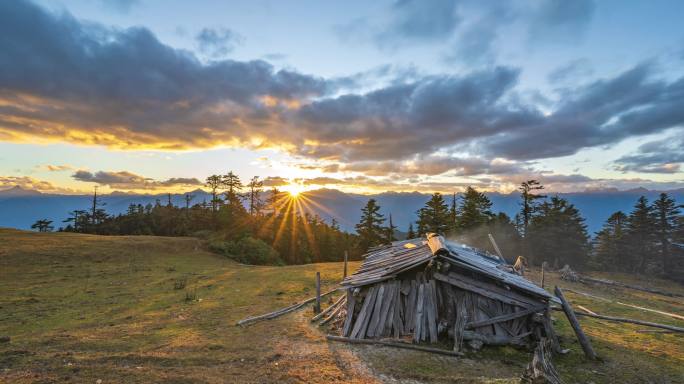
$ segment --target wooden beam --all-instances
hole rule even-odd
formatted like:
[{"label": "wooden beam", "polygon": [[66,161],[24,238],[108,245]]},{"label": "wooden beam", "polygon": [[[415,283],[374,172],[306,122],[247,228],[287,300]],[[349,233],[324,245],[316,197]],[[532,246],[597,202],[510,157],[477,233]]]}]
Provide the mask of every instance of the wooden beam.
[{"label": "wooden beam", "polygon": [[463,353],[447,350],[422,346],[399,342],[394,342],[383,340],[361,339],[355,339],[331,335],[326,335],[327,340],[357,344],[379,345],[383,346],[399,348],[439,354],[450,356],[463,356]]},{"label": "wooden beam", "polygon": [[356,298],[353,294],[353,289],[347,289],[346,295],[347,299],[346,301],[347,307],[347,311],[343,329],[343,335],[348,337],[350,335],[352,328],[352,324],[355,307],[356,302]]},{"label": "wooden beam", "polygon": [[316,299],[314,308],[314,312],[318,315],[321,311],[321,303],[320,276],[320,272],[316,272],[315,286],[316,290]]},{"label": "wooden beam", "polygon": [[[531,305],[531,300],[521,300],[516,294],[507,292],[505,294],[502,288],[497,287],[485,282],[474,281],[466,277],[450,273],[449,275],[444,275],[440,273],[434,273],[434,279],[453,285],[462,289],[470,291],[486,297],[501,301],[508,304],[519,306],[525,308],[535,307],[542,303],[538,301],[535,305]],[[481,286],[475,285],[477,284],[481,284]]]},{"label": "wooden beam", "polygon": [[[316,300],[316,296],[303,301],[281,309],[279,310],[261,315],[246,318],[237,322],[236,325],[243,326],[260,321],[272,319],[283,315],[296,310]],[[324,297],[337,291],[337,289],[333,289],[321,295],[320,297]]]},{"label": "wooden beam", "polygon": [[[595,299],[629,307],[640,310],[659,314],[675,318],[679,320],[684,320],[684,316],[668,312],[661,311],[645,307],[637,306],[632,304],[615,301],[609,299],[578,291],[570,289],[564,289],[567,291],[582,295],[588,297]],[[594,313],[583,308],[585,312]]]},{"label": "wooden beam", "polygon": [[499,257],[502,261],[506,262],[501,251],[498,246],[494,238],[491,234],[488,234],[488,237],[495,251]]},{"label": "wooden beam", "polygon": [[509,345],[522,346],[527,343],[523,339],[531,334],[530,332],[525,333],[517,337],[510,337],[502,335],[487,335],[472,331],[465,330],[463,333],[463,340],[477,340],[482,342],[487,345],[499,346],[502,345]]},{"label": "wooden beam", "polygon": [[343,301],[345,297],[345,295],[343,295],[331,305],[320,313],[315,316],[311,318],[311,322],[314,322],[321,318],[325,315],[331,311]]},{"label": "wooden beam", "polygon": [[[325,325],[338,315],[345,303],[345,301],[342,301],[335,305],[335,309],[324,319],[320,322],[319,326]],[[344,295],[342,299],[345,299]]]},{"label": "wooden beam", "polygon": [[345,250],[344,255],[344,265],[343,274],[343,278],[346,278],[348,273],[348,251]]},{"label": "wooden beam", "polygon": [[[650,322],[633,319],[609,316],[597,314],[593,314],[581,312],[576,312],[576,315],[580,316],[589,317],[605,320],[619,322],[627,323],[646,326],[668,330],[675,332],[684,333],[684,328],[668,325]],[[552,309],[557,310],[562,310],[556,307],[552,307]]]},{"label": "wooden beam", "polygon": [[484,320],[473,322],[467,323],[465,327],[467,329],[472,329],[507,321],[532,314],[532,313],[544,311],[547,307],[545,306],[538,307],[527,309],[518,312],[514,312],[494,317]]},{"label": "wooden beam", "polygon": [[560,288],[556,286],[554,291],[556,295],[561,301],[563,309],[571,325],[572,326],[586,356],[591,360],[596,360],[597,356],[589,340],[583,331],[572,308],[569,303],[565,298]]}]

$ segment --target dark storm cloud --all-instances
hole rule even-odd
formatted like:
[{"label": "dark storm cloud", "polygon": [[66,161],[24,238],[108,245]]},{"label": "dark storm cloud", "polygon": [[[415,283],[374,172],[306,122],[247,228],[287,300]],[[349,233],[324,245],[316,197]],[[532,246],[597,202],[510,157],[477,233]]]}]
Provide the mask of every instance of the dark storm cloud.
[{"label": "dark storm cloud", "polygon": [[241,44],[244,39],[241,35],[227,28],[204,28],[195,36],[200,50],[199,51],[212,57],[222,57],[233,51],[237,44]]},{"label": "dark storm cloud", "polygon": [[684,78],[671,83],[652,79],[654,67],[649,64],[642,64],[611,79],[596,81],[586,86],[562,94],[560,103],[553,113],[500,133],[481,143],[488,153],[515,159],[535,159],[571,155],[583,148],[615,143],[627,137],[658,132],[684,124]]},{"label": "dark storm cloud", "polygon": [[86,182],[91,182],[108,186],[112,188],[141,189],[155,189],[163,187],[190,186],[199,186],[203,185],[197,178],[171,178],[166,180],[160,181],[145,177],[126,171],[100,171],[93,173],[83,170],[79,170],[71,176],[76,180]]},{"label": "dark storm cloud", "polygon": [[634,154],[621,157],[615,163],[615,169],[624,172],[660,173],[673,174],[681,171],[681,166],[684,162],[684,131],[680,130],[675,136],[660,140],[652,141],[641,145]]},{"label": "dark storm cloud", "polygon": [[[185,140],[189,145],[200,144],[212,135],[207,132],[221,130],[216,140],[243,139],[241,120],[247,114],[257,120],[264,117],[259,98],[266,95],[281,99],[300,99],[326,94],[329,85],[322,79],[286,70],[275,71],[271,65],[263,61],[242,62],[226,60],[203,64],[188,52],[174,49],[160,43],[150,31],[144,28],[116,30],[81,23],[68,14],[54,15],[25,0],[0,3],[0,43],[0,98],[15,98],[11,107],[5,107],[0,116],[0,123],[5,129],[21,125],[19,134],[69,136],[65,129],[86,131],[92,135],[95,142],[106,144],[110,141],[130,141],[132,145],[145,137],[168,141],[168,147],[182,146]],[[31,101],[22,100],[16,95],[31,96]],[[205,135],[198,135],[197,129],[205,129]],[[107,136],[117,130],[115,138]]]},{"label": "dark storm cloud", "polygon": [[392,159],[403,158],[419,153],[427,154],[450,144],[496,133],[518,121],[518,115],[496,106],[503,95],[515,85],[518,75],[518,70],[501,67],[486,71],[472,73],[466,76],[441,76],[425,78],[415,83],[394,85],[362,95],[348,95],[314,102],[303,107],[297,112],[296,121],[303,127],[315,127],[316,139],[329,144],[322,146],[302,146],[301,153],[312,157],[337,158],[346,161],[368,159]]},{"label": "dark storm cloud", "polygon": [[[496,67],[455,75],[424,75],[416,73],[364,94],[354,89],[368,74],[362,73],[344,78],[324,79],[287,70],[277,71],[266,61],[219,60],[204,64],[188,51],[174,49],[159,42],[151,32],[143,28],[114,30],[91,24],[83,24],[67,14],[55,15],[25,1],[0,2],[0,111],[0,140],[28,141],[37,138],[130,149],[141,148],[181,149],[234,145],[253,148],[277,146],[306,160],[322,159],[342,170],[355,168],[367,174],[386,166],[401,174],[437,174],[448,172],[468,176],[478,172],[499,173],[527,167],[525,160],[571,155],[583,148],[612,144],[631,136],[655,133],[684,124],[684,79],[669,81],[655,79],[652,64],[643,64],[610,78],[598,80],[578,88],[561,90],[551,108],[545,104],[545,112],[516,89],[520,71],[516,68]],[[393,74],[393,70],[379,66],[375,74]],[[508,160],[493,163],[494,157]]]}]

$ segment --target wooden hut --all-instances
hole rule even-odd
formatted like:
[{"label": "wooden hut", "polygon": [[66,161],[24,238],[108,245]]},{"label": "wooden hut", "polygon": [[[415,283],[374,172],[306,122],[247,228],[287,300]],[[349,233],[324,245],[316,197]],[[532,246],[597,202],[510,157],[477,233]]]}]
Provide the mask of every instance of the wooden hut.
[{"label": "wooden hut", "polygon": [[460,350],[464,340],[476,349],[485,344],[501,345],[506,344],[522,345],[546,338],[556,341],[549,315],[549,302],[558,300],[543,289],[519,275],[502,259],[459,243],[448,241],[436,234],[429,234],[425,237],[396,242],[370,250],[358,270],[343,281],[342,285],[346,290],[346,312],[341,330],[342,336],[355,339],[390,338],[411,338],[415,342],[453,342],[454,350]]}]

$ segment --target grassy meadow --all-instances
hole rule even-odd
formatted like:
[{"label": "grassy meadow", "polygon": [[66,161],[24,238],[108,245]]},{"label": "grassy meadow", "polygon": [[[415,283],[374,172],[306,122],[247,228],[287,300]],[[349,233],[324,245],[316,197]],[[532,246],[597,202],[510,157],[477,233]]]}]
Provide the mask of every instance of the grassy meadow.
[{"label": "grassy meadow", "polygon": [[[0,229],[0,337],[9,336],[11,341],[0,343],[0,383],[87,382],[91,383],[234,383],[429,382],[516,383],[532,354],[510,348],[489,348],[457,358],[386,348],[327,343],[324,330],[310,324],[311,306],[275,320],[261,322],[244,328],[235,326],[236,321],[251,315],[272,311],[313,295],[315,271],[321,271],[325,291],[335,286],[342,274],[341,262],[281,267],[245,266],[206,251],[204,245],[197,239],[136,236],[107,237],[64,233],[38,233]],[[623,383],[684,383],[684,335],[635,332],[646,327],[579,318],[603,361],[587,362],[562,312],[553,314],[563,347],[572,349],[569,354],[555,358],[555,364],[566,382]],[[684,299],[659,296],[636,291],[556,281],[557,275],[547,274],[547,289],[556,284],[613,300],[680,314],[684,313]],[[568,300],[598,313],[684,326],[683,321],[567,292]],[[684,287],[672,283],[650,279],[638,282],[631,276],[602,275],[607,277],[684,293]],[[539,279],[533,271],[530,279]]]}]

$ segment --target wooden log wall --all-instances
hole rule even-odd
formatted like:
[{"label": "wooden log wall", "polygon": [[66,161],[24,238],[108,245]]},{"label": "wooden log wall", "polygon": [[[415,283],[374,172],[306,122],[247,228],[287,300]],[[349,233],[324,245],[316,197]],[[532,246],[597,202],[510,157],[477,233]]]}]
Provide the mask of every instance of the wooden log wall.
[{"label": "wooden log wall", "polygon": [[357,339],[411,336],[414,342],[436,342],[441,338],[453,339],[455,351],[459,351],[464,335],[479,334],[485,336],[480,340],[495,340],[500,343],[510,340],[512,344],[521,344],[521,339],[533,334],[536,329],[544,326],[531,317],[536,313],[546,313],[548,304],[530,297],[498,287],[490,287],[486,284],[454,273],[443,275],[418,272],[395,279],[381,282],[363,287],[347,289],[346,316],[342,332],[343,336]]}]

